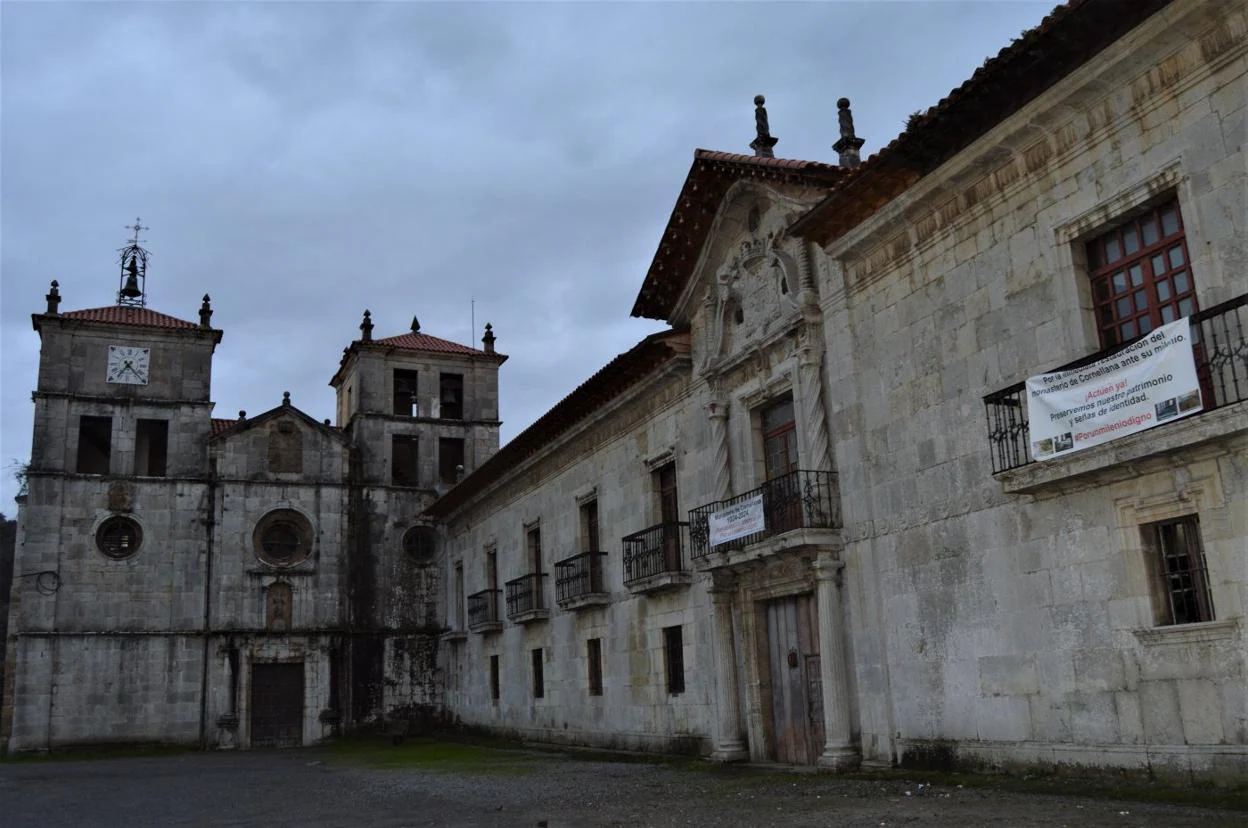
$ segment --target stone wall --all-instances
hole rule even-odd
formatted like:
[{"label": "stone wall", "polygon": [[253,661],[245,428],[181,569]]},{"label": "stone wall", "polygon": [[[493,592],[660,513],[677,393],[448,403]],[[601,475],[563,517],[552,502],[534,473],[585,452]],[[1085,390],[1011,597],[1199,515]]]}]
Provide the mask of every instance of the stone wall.
[{"label": "stone wall", "polygon": [[[1248,444],[1243,407],[1151,430],[1103,449],[993,478],[982,396],[1099,349],[1081,243],[1130,211],[1173,193],[1179,198],[1200,306],[1206,307],[1247,292],[1248,74],[1246,4],[1180,0],[961,152],[863,224],[829,245],[822,275],[831,427],[844,498],[853,641],[864,748],[869,757],[922,760],[938,746],[972,762],[1107,765],[1201,774],[1248,770],[1248,651],[1242,622],[1248,586],[1241,553],[1248,545]],[[1155,627],[1140,524],[1185,514],[1199,515],[1218,621],[1195,629]]]},{"label": "stone wall", "polygon": [[[500,633],[453,632],[448,638],[444,663],[447,708],[461,723],[528,739],[630,749],[708,751],[713,719],[713,658],[704,579],[665,593],[637,595],[624,584],[621,537],[659,523],[657,496],[653,488],[653,468],[670,460],[677,464],[681,513],[696,505],[698,468],[686,432],[691,408],[686,394],[687,378],[679,374],[656,377],[623,395],[536,457],[499,479],[488,493],[456,513],[447,526],[448,572],[463,564],[465,594],[486,589],[485,549],[497,550],[498,586],[530,572],[525,546],[526,532],[535,527],[541,531],[544,603],[550,618],[521,623],[505,620]],[[556,562],[581,554],[581,504],[597,499],[606,600],[602,605],[567,610],[556,603]],[[667,693],[662,628],[682,626],[686,690],[677,696]],[[602,639],[603,695],[589,695],[587,639]],[[542,649],[543,697],[534,698],[532,652]],[[491,700],[489,657],[500,657],[500,699]]]}]

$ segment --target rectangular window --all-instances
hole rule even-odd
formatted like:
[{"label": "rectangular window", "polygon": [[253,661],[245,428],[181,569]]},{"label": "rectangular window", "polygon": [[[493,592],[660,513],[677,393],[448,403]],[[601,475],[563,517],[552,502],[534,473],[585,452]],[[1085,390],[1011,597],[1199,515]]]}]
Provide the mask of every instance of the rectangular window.
[{"label": "rectangular window", "polygon": [[463,419],[464,413],[464,383],[462,374],[441,373],[439,384],[440,416],[443,419]]},{"label": "rectangular window", "polygon": [[491,655],[489,661],[489,676],[491,700],[498,703],[500,696],[500,655]]},{"label": "rectangular window", "polygon": [[464,472],[465,460],[465,442],[463,438],[439,438],[439,478],[443,483],[454,484],[460,480]]},{"label": "rectangular window", "polygon": [[544,697],[544,675],[543,652],[543,648],[536,648],[531,651],[532,669],[533,697],[539,699]]},{"label": "rectangular window", "polygon": [[762,430],[765,480],[774,480],[798,469],[797,438],[795,424],[794,404],[791,395],[770,405],[761,411],[760,422]]},{"label": "rectangular window", "polygon": [[161,477],[166,476],[167,462],[168,432],[168,420],[138,419],[136,430],[135,457],[135,475]]},{"label": "rectangular window", "polygon": [[587,639],[588,688],[590,696],[603,696],[602,651],[600,638]]},{"label": "rectangular window", "polygon": [[419,416],[418,395],[418,371],[396,369],[393,373],[393,400],[392,413],[404,416]]},{"label": "rectangular window", "polygon": [[1199,523],[1196,515],[1150,524],[1141,527],[1146,548],[1152,560],[1154,572],[1156,618],[1158,625],[1176,625],[1214,621],[1215,617],[1208,581],[1205,558],[1200,538]]},{"label": "rectangular window", "polygon": [[664,647],[667,685],[667,692],[672,695],[678,695],[683,693],[685,689],[685,682],[683,656],[683,638],[681,625],[663,628]]},{"label": "rectangular window", "polygon": [[584,553],[601,551],[599,532],[598,504],[596,500],[591,500],[580,505],[581,531],[581,552]]},{"label": "rectangular window", "polygon": [[1177,200],[1173,200],[1123,222],[1089,242],[1086,248],[1094,308],[1102,347],[1108,348],[1129,342],[1159,326],[1190,315],[1198,310],[1185,239],[1185,233]]},{"label": "rectangular window", "polygon": [[668,462],[653,472],[654,487],[658,500],[658,510],[661,523],[674,523],[680,521],[677,484],[676,466],[674,462]]},{"label": "rectangular window", "polygon": [[452,603],[454,610],[454,618],[455,622],[454,629],[463,631],[467,626],[467,620],[465,608],[464,577],[464,571],[463,562],[455,563],[452,588],[453,592]]},{"label": "rectangular window", "polygon": [[110,474],[111,438],[112,417],[84,416],[80,419],[78,442],[78,448],[76,469],[78,473],[89,474]]},{"label": "rectangular window", "polygon": [[542,570],[541,535],[540,527],[533,527],[526,532],[526,550],[530,569],[529,573],[540,573]]},{"label": "rectangular window", "polygon": [[419,478],[418,438],[414,436],[396,435],[392,437],[392,484],[400,486],[417,486]]}]

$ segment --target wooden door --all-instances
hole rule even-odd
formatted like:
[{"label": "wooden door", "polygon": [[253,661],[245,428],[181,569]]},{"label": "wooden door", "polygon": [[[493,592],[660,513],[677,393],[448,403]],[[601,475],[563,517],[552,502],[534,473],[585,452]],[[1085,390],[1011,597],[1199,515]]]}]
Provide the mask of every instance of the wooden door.
[{"label": "wooden door", "polygon": [[302,745],[304,702],[304,664],[300,663],[258,663],[252,665],[251,698],[251,747],[286,747]]},{"label": "wooden door", "polygon": [[770,757],[781,764],[813,765],[821,752],[824,740],[822,693],[819,653],[817,643],[817,611],[813,594],[807,594],[768,602],[765,606],[772,709],[772,743],[769,747]]}]

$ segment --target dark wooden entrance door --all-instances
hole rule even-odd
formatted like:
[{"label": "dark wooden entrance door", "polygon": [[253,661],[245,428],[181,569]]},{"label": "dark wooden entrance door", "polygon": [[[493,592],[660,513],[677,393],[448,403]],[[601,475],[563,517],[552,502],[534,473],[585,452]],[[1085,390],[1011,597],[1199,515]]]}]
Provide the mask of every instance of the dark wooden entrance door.
[{"label": "dark wooden entrance door", "polygon": [[813,765],[822,751],[824,735],[821,676],[817,637],[817,611],[814,595],[807,594],[768,602],[765,606],[772,707],[773,740],[770,749],[771,758],[780,763],[799,765]]},{"label": "dark wooden entrance door", "polygon": [[251,698],[251,747],[280,747],[297,746],[302,743],[304,700],[304,664],[300,663],[258,663],[252,665]]}]

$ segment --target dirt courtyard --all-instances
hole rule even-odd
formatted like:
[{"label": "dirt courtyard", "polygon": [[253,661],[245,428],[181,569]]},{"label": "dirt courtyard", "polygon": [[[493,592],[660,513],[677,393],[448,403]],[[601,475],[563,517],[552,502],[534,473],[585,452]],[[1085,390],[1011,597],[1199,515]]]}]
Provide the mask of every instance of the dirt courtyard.
[{"label": "dirt courtyard", "polygon": [[[237,753],[170,753],[112,758],[20,759],[0,762],[0,824],[9,828],[71,826],[513,826],[702,826],[720,828],[767,826],[960,826],[1005,824],[1023,826],[1241,826],[1247,823],[1244,798],[1243,793],[1177,793],[1147,789],[1080,788],[1079,796],[1060,792],[1063,782],[1017,783],[981,777],[928,777],[898,774],[844,778],[716,767],[695,761],[623,761],[596,756],[411,740],[397,747],[383,742],[350,743],[326,748]],[[1151,801],[1132,801],[1133,793]]]}]

